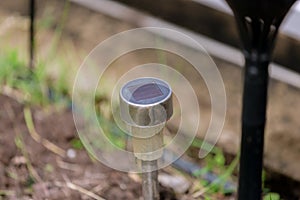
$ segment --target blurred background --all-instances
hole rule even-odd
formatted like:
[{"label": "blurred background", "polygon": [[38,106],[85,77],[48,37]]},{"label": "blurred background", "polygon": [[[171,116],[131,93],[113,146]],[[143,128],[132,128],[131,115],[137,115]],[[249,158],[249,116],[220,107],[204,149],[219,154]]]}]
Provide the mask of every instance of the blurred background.
[{"label": "blurred background", "polygon": [[[159,63],[178,67],[190,81],[197,93],[201,110],[201,120],[203,124],[199,130],[198,135],[182,159],[188,163],[180,167],[175,165],[163,169],[159,177],[162,199],[235,199],[237,178],[239,153],[243,66],[243,57],[239,49],[240,43],[234,19],[230,10],[222,0],[165,0],[159,3],[145,0],[67,0],[39,0],[35,2],[34,59],[30,65],[30,0],[0,1],[0,135],[0,199],[141,199],[141,179],[139,175],[114,171],[102,165],[86,152],[77,135],[72,116],[71,105],[72,87],[78,69],[90,51],[102,41],[117,33],[139,27],[152,26],[171,28],[189,35],[202,44],[216,63],[224,81],[227,97],[227,109],[225,125],[217,145],[205,159],[198,159],[198,151],[203,142],[203,138],[211,117],[210,97],[203,80],[187,67],[187,63],[170,53],[153,51],[133,52],[116,60],[107,72],[110,78],[104,81],[108,85],[96,93],[95,102],[99,117],[106,124],[110,139],[118,146],[124,147],[124,141],[120,138],[113,122],[110,105],[110,84],[122,75],[122,70],[138,65],[146,61]],[[300,96],[300,58],[298,54],[300,47],[300,7],[296,3],[284,22],[277,41],[271,71],[268,112],[268,122],[266,126],[264,184],[264,199],[300,199],[300,155],[300,122],[300,105],[298,100]],[[171,135],[178,128],[175,121],[167,126],[167,133]],[[177,41],[178,45],[185,49],[187,44]]]}]

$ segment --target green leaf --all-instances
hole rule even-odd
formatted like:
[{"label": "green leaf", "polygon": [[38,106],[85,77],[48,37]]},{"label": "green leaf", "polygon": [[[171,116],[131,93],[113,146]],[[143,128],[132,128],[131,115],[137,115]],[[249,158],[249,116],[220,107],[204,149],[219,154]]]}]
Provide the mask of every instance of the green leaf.
[{"label": "green leaf", "polygon": [[276,193],[268,193],[268,194],[264,196],[263,200],[280,200],[280,195]]},{"label": "green leaf", "polygon": [[225,164],[225,158],[222,152],[219,153],[214,156],[214,160],[218,166],[223,167]]},{"label": "green leaf", "polygon": [[71,140],[71,144],[74,149],[83,149],[83,145],[80,139],[75,138]]}]

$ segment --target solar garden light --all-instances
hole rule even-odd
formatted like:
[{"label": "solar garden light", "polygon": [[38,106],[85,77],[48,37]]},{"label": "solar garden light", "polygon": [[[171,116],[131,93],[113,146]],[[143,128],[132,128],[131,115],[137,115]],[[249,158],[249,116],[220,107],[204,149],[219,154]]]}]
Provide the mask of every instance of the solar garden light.
[{"label": "solar garden light", "polygon": [[165,82],[156,78],[144,77],[146,78],[139,78],[128,82],[120,89],[120,114],[121,118],[125,123],[132,137],[133,152],[136,158],[141,161],[142,173],[142,179],[143,195],[145,200],[159,199],[158,179],[157,164],[157,160],[162,157],[164,144],[163,141],[163,129],[167,120],[173,115],[172,100],[172,91],[169,85]]},{"label": "solar garden light", "polygon": [[242,123],[242,131],[241,152],[238,197],[239,200],[257,200],[261,199],[261,188],[264,138],[264,130],[266,118],[267,92],[269,75],[268,70],[268,66],[270,62],[275,39],[277,35],[279,27],[285,16],[290,8],[296,0],[226,0],[233,11],[237,22],[243,46],[243,52],[246,60],[245,67],[243,100]]}]

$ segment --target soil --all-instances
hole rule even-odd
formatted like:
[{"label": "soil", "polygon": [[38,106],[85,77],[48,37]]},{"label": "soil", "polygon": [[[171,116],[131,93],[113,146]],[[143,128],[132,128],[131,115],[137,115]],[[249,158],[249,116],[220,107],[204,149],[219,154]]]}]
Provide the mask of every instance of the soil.
[{"label": "soil", "polygon": [[[25,106],[10,97],[4,95],[0,95],[0,131],[1,135],[0,140],[0,199],[19,200],[25,200],[30,199],[39,200],[44,199],[59,200],[63,199],[70,200],[95,199],[119,200],[142,199],[141,188],[141,178],[139,174],[131,174],[116,171],[103,165],[89,156],[84,148],[75,148],[71,144],[74,139],[78,140],[71,110],[67,109],[62,110],[53,108],[49,109],[36,108],[31,110],[32,117],[35,129],[33,134],[25,120],[24,113]],[[188,192],[175,194],[173,190],[160,184],[160,198],[164,200],[172,200],[181,199],[183,200],[194,199]],[[219,199],[226,200],[233,199],[230,195],[225,196],[217,194]],[[40,136],[40,140],[35,139]]]},{"label": "soil", "polygon": [[[74,200],[79,199],[89,199],[88,196],[71,188],[70,183],[95,193],[106,199],[139,199],[141,196],[141,191],[140,184],[132,179],[126,174],[112,170],[92,160],[83,149],[72,149],[70,142],[72,139],[76,138],[76,130],[73,122],[72,113],[67,110],[60,112],[52,112],[50,113],[36,109],[33,113],[36,130],[40,136],[61,148],[65,151],[70,150],[75,151],[75,157],[63,157],[59,156],[48,149],[43,145],[32,138],[24,121],[23,106],[14,100],[6,96],[0,95],[0,129],[1,135],[0,142],[1,146],[0,151],[0,187],[1,191],[9,192],[9,199],[70,199]],[[24,145],[21,149],[16,146],[15,141],[18,137]],[[27,161],[32,164],[32,170],[28,171]]]}]

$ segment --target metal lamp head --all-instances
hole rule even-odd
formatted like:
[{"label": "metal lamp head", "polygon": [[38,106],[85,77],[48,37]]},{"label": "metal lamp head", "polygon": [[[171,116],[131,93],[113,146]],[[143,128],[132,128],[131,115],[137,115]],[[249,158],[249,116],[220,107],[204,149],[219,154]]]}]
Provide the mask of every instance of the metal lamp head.
[{"label": "metal lamp head", "polygon": [[147,77],[143,77],[128,82],[121,88],[120,93],[120,112],[121,118],[127,125],[139,127],[150,126],[154,126],[159,125],[164,123],[171,117],[173,113],[172,102],[172,92],[171,88],[168,83],[156,78]]}]

